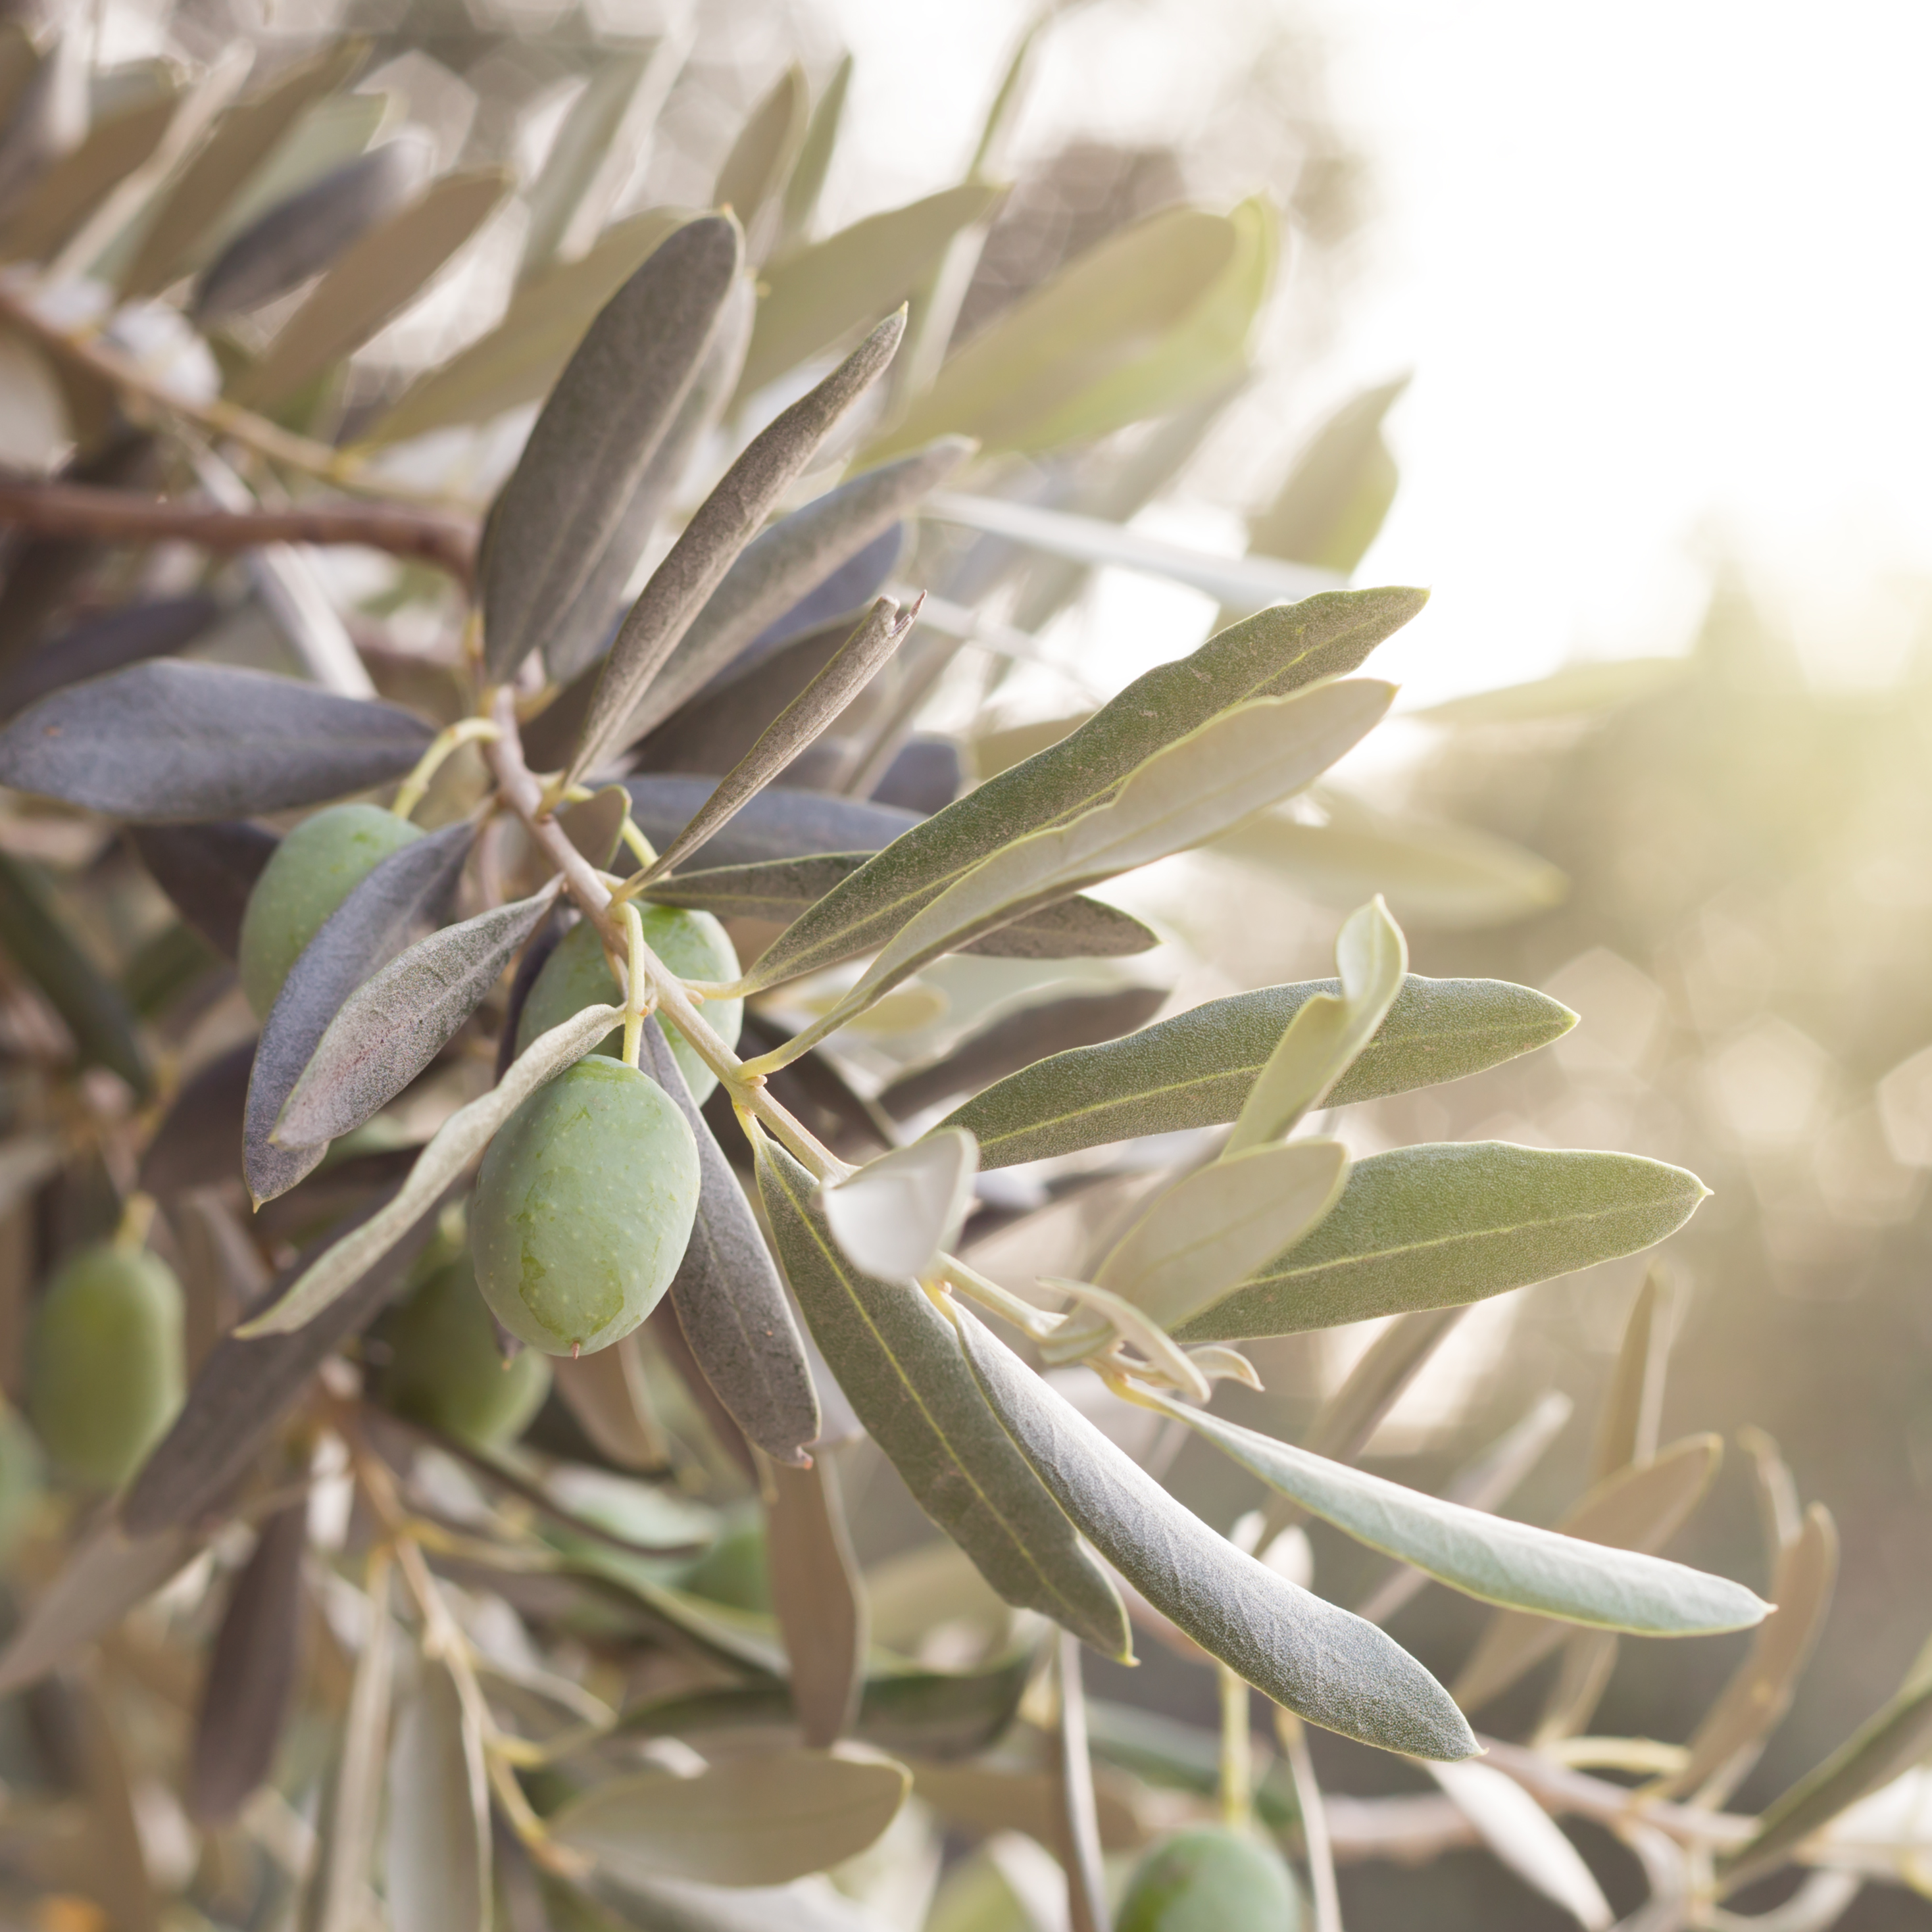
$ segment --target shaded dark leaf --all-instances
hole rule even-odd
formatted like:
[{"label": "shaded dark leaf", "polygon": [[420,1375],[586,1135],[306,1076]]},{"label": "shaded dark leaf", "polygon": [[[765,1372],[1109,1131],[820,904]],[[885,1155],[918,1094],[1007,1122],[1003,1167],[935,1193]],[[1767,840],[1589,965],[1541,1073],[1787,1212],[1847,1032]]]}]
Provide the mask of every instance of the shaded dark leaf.
[{"label": "shaded dark leaf", "polygon": [[935,735],[915,734],[901,746],[871,794],[874,802],[931,814],[952,803],[962,790],[964,775],[957,746],[951,740]]},{"label": "shaded dark leaf", "polygon": [[224,958],[232,962],[238,957],[241,926],[250,892],[280,841],[274,833],[243,820],[216,820],[177,824],[146,825],[131,827],[128,836],[145,867],[185,920]]},{"label": "shaded dark leaf", "polygon": [[250,1041],[228,1050],[199,1070],[182,1086],[156,1130],[142,1159],[138,1180],[140,1189],[163,1200],[191,1188],[213,1186],[240,1175],[243,1114],[256,1045]]},{"label": "shaded dark leaf", "polygon": [[213,596],[198,592],[180,597],[133,604],[83,620],[46,643],[0,682],[0,716],[10,717],[55,690],[150,658],[172,655],[208,629],[223,608]]},{"label": "shaded dark leaf", "polygon": [[250,1558],[235,1578],[208,1660],[190,1752],[186,1793],[190,1816],[205,1828],[230,1823],[268,1774],[294,1691],[302,1608],[302,1562],[307,1543],[306,1498],[267,1517]]},{"label": "shaded dark leaf", "polygon": [[[701,850],[710,866],[736,866],[821,854],[875,852],[918,821],[914,814],[893,808],[774,786],[760,794]],[[716,784],[716,777],[661,776],[628,779],[634,821],[656,849],[665,848],[702,806]]]},{"label": "shaded dark leaf", "polygon": [[560,908],[554,902],[550,912],[526,943],[508,989],[502,1030],[499,1040],[494,1078],[500,1082],[513,1059],[524,1010],[531,990],[567,928]]},{"label": "shaded dark leaf", "polygon": [[257,1047],[244,1115],[244,1172],[256,1204],[286,1192],[318,1163],[326,1150],[321,1147],[292,1150],[272,1144],[272,1137],[283,1108],[344,1000],[374,971],[394,956],[424,924],[433,922],[457,883],[475,836],[475,826],[464,822],[413,841],[377,864],[332,914],[292,968],[263,1027]]},{"label": "shaded dark leaf", "polygon": [[184,922],[177,920],[160,929],[140,947],[122,972],[119,981],[120,991],[137,1016],[151,1020],[164,1013],[209,975],[218,974],[224,985],[229,977],[220,958],[204,938]]},{"label": "shaded dark leaf", "polygon": [[434,736],[430,726],[399,707],[343,697],[286,677],[202,663],[163,659],[53,693],[0,730],[0,782],[130,820],[175,822],[242,815],[320,802],[404,777]]}]

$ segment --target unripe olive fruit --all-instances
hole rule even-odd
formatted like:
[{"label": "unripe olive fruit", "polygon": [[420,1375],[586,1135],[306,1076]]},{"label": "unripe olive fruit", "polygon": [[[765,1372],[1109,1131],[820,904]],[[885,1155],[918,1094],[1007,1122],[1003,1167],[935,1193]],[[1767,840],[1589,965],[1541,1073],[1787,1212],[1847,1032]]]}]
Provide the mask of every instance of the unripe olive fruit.
[{"label": "unripe olive fruit", "polygon": [[1300,1892],[1283,1859],[1272,1848],[1257,1838],[1217,1827],[1203,1826],[1180,1831],[1150,1846],[1135,1869],[1116,1921],[1116,1932],[1300,1932],[1305,1922]]},{"label": "unripe olive fruit", "polygon": [[331,914],[382,860],[422,836],[419,828],[389,811],[368,804],[353,803],[332,806],[307,818],[284,837],[251,890],[244,915],[238,942],[238,972],[244,994],[257,1017],[266,1018],[291,968]]},{"label": "unripe olive fruit", "polygon": [[478,1288],[500,1322],[532,1347],[553,1354],[597,1351],[622,1338],[650,1315],[673,1278],[688,1242],[698,1202],[700,1175],[695,1140],[682,1113],[650,1076],[616,1060],[592,1055],[566,1070],[527,1098],[494,1136],[481,1167],[470,1212],[469,1238]]},{"label": "unripe olive fruit", "polygon": [[[586,920],[572,928],[560,941],[531,987],[520,1022],[516,1046],[519,1052],[542,1034],[592,1004],[622,1004],[620,994],[596,928]],[[663,906],[640,908],[644,940],[670,970],[685,979],[716,981],[735,980],[741,968],[722,923],[707,912]],[[680,1034],[665,1028],[672,1051],[698,1103],[701,1105],[717,1085],[717,1078]],[[728,1046],[736,1046],[742,1024],[742,1001],[706,1001],[702,1014]],[[620,1053],[622,1032],[614,1031],[593,1051],[615,1058]]]},{"label": "unripe olive fruit", "polygon": [[544,1357],[527,1350],[504,1362],[488,1310],[478,1292],[472,1266],[466,1256],[431,1273],[409,1297],[385,1314],[374,1334],[386,1353],[372,1377],[375,1394],[392,1410],[481,1448],[488,1448],[516,1438],[541,1406],[550,1388],[550,1372]]},{"label": "unripe olive fruit", "polygon": [[54,1462],[74,1478],[104,1488],[117,1488],[138,1466],[180,1408],[184,1391],[182,1292],[172,1271],[151,1253],[100,1245],[84,1251],[66,1264],[47,1289],[35,1311],[31,1339],[27,1406],[32,1425]]}]

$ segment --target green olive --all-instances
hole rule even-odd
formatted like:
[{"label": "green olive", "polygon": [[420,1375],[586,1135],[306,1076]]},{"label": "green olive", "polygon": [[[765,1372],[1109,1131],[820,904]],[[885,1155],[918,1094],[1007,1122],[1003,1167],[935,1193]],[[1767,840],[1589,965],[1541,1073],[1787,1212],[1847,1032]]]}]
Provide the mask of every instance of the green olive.
[{"label": "green olive", "polygon": [[[530,989],[520,1022],[516,1048],[520,1053],[537,1036],[591,1004],[622,1001],[596,928],[586,920],[573,927],[555,949]],[[739,976],[740,964],[722,925],[706,912],[654,905],[640,908],[645,941],[671,970],[689,980],[728,981]],[[700,1106],[714,1089],[718,1079],[681,1035],[667,1028],[673,1054]],[[736,1046],[742,1024],[742,1001],[706,1001],[702,1010],[705,1018],[728,1046]],[[595,1051],[615,1058],[620,1051],[622,1033],[614,1031]]]},{"label": "green olive", "polygon": [[394,1411],[481,1448],[491,1447],[518,1438],[542,1405],[550,1388],[550,1372],[544,1356],[526,1350],[506,1364],[467,1256],[434,1271],[408,1298],[385,1314],[374,1334],[388,1352],[373,1378],[376,1396]]},{"label": "green olive", "polygon": [[1283,1859],[1259,1838],[1204,1826],[1180,1831],[1151,1846],[1136,1866],[1116,1920],[1116,1932],[1298,1932],[1305,1922],[1299,1890]]},{"label": "green olive", "polygon": [[154,1255],[103,1245],[85,1250],[68,1264],[46,1290],[34,1312],[28,1381],[28,1411],[34,1428],[56,1464],[77,1480],[104,1488],[116,1488],[136,1468],[178,1410],[184,1393],[182,1292],[174,1274]]},{"label": "green olive", "polygon": [[295,962],[332,913],[380,861],[423,835],[418,827],[384,808],[360,803],[332,806],[305,819],[283,839],[251,890],[239,938],[238,970],[244,993],[258,1018],[266,1018]]},{"label": "green olive", "polygon": [[477,1282],[484,1299],[506,1327],[533,1347],[553,1354],[597,1351],[622,1338],[649,1316],[669,1285],[690,1240],[700,1182],[695,1140],[682,1112],[650,1076],[616,1060],[595,1055],[578,1062],[529,1096],[495,1136],[482,1163],[470,1208],[469,1234]]},{"label": "green olive", "polygon": [[682,1589],[710,1600],[747,1611],[770,1612],[772,1606],[766,1541],[762,1510],[754,1508],[728,1523],[706,1552],[680,1580]]}]

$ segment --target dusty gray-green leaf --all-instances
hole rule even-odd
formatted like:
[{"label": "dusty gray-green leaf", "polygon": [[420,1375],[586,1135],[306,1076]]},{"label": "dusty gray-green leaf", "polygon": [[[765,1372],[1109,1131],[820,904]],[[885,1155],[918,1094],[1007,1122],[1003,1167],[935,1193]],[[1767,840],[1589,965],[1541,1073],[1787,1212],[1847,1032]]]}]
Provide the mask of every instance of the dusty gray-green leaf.
[{"label": "dusty gray-green leaf", "polygon": [[775,720],[719,784],[704,806],[657,860],[652,872],[666,872],[704,843],[819,736],[886,664],[908,635],[917,614],[881,597],[832,659]]},{"label": "dusty gray-green leaf", "polygon": [[826,352],[910,295],[942,256],[955,235],[986,217],[1000,197],[1000,190],[982,184],[968,183],[861,220],[822,242],[775,262],[761,278],[766,286],[742,381],[742,393],[748,394],[811,358]]},{"label": "dusty gray-green leaf", "polygon": [[247,367],[231,389],[235,401],[257,409],[278,404],[359,347],[409,304],[495,211],[512,186],[509,176],[500,169],[488,168],[442,177],[406,207],[362,233],[334,262],[259,359]]},{"label": "dusty gray-green leaf", "polygon": [[956,1312],[964,1352],[983,1392],[1028,1463],[1084,1534],[1161,1613],[1258,1689],[1315,1724],[1370,1744],[1427,1758],[1459,1760],[1475,1753],[1476,1741],[1443,1688],[1414,1660],[1373,1626],[1295,1586],[1208,1528],[1030,1371],[969,1312]]},{"label": "dusty gray-green leaf", "polygon": [[766,631],[895,524],[972,453],[973,445],[964,438],[941,438],[928,447],[853,478],[774,523],[746,546],[706,600],[645,692],[625,730],[640,736],[665,719],[722,673],[737,674],[742,656]]},{"label": "dusty gray-green leaf", "polygon": [[322,272],[376,224],[392,214],[419,187],[434,163],[426,142],[398,139],[356,158],[268,210],[233,238],[197,279],[190,307],[196,321],[206,326],[266,304]]},{"label": "dusty gray-green leaf", "polygon": [[162,201],[121,280],[122,292],[130,297],[154,294],[169,286],[187,265],[188,254],[235,198],[239,189],[307,110],[346,81],[368,56],[368,42],[346,38],[282,68],[265,88],[228,108]]},{"label": "dusty gray-green leaf", "polygon": [[152,658],[173,655],[196,640],[223,614],[224,605],[205,592],[136,602],[82,618],[45,643],[0,680],[0,717],[10,718],[54,691]]},{"label": "dusty gray-green leaf", "polygon": [[80,1065],[104,1066],[124,1080],[136,1096],[144,1098],[152,1091],[152,1078],[133,1013],[122,992],[105,977],[77,943],[43,874],[26,862],[0,851],[0,946],[58,1012],[73,1037]]},{"label": "dusty gray-green leaf", "polygon": [[[1264,806],[1300,788],[1358,742],[1387,711],[1394,688],[1376,680],[1352,679],[1281,698],[1262,698],[1226,712],[1156,752],[1130,775],[1113,797],[1069,823],[1028,833],[992,853],[918,910],[889,940],[840,1004],[801,1036],[808,1044],[833,1030],[931,959],[1069,893],[1199,844]],[[749,988],[773,983],[764,958],[746,981]]]},{"label": "dusty gray-green leaf", "polygon": [[[1708,1435],[1688,1438],[1666,1448],[1652,1462],[1624,1470],[1592,1490],[1559,1524],[1560,1534],[1612,1547],[1648,1553],[1663,1546],[1706,1492],[1721,1456],[1721,1438]],[[1474,1709],[1515,1683],[1571,1634],[1564,1624],[1520,1610],[1508,1610],[1493,1617],[1456,1679],[1454,1694],[1466,1708]]]},{"label": "dusty gray-green leaf", "polygon": [[1636,1550],[1618,1549],[1448,1503],[1179,1404],[1162,1405],[1258,1479],[1369,1546],[1406,1561],[1441,1581],[1480,1600],[1599,1628],[1654,1636],[1678,1636],[1744,1628],[1759,1622],[1770,1608],[1742,1585]]},{"label": "dusty gray-green leaf", "polygon": [[1350,916],[1338,938],[1336,951],[1341,995],[1319,995],[1300,1006],[1249,1092],[1224,1150],[1224,1157],[1286,1136],[1309,1110],[1318,1106],[1372,1038],[1404,983],[1407,961],[1406,942],[1378,897]]},{"label": "dusty gray-green leaf", "polygon": [[782,1885],[854,1856],[876,1840],[896,1816],[910,1785],[910,1773],[892,1760],[849,1749],[839,1751],[784,1750],[738,1759],[686,1779],[659,1771],[609,1780],[573,1800],[550,1821],[558,1842],[591,1856],[600,1868],[619,1880],[666,1877],[734,1886]]},{"label": "dusty gray-green leaf", "polygon": [[243,816],[320,802],[404,777],[434,736],[430,726],[399,707],[338,696],[292,679],[205,663],[169,659],[152,662],[52,694],[0,730],[0,783],[131,821],[166,822]]},{"label": "dusty gray-green leaf", "polygon": [[306,1498],[272,1514],[262,1525],[254,1550],[235,1576],[208,1658],[190,1754],[186,1792],[190,1816],[206,1828],[231,1822],[269,1774],[294,1690],[302,1610],[302,1562],[307,1545]]},{"label": "dusty gray-green leaf", "polygon": [[50,261],[113,189],[152,156],[165,136],[179,105],[179,86],[172,80],[156,93],[94,126],[80,144],[53,163],[14,205],[0,230],[0,258]]},{"label": "dusty gray-green leaf", "polygon": [[[796,918],[865,862],[864,853],[832,853],[802,859],[723,866],[654,880],[641,896],[655,902],[709,910],[724,916],[754,918],[782,922]],[[980,956],[1050,959],[1125,956],[1149,950],[1159,943],[1158,935],[1124,910],[1084,896],[1072,895],[982,935],[958,950]],[[769,789],[761,797],[768,801],[776,795]]]},{"label": "dusty gray-green leaf", "polygon": [[752,258],[761,260],[776,232],[782,191],[804,140],[809,116],[809,92],[802,70],[794,62],[748,116],[716,177],[711,197],[713,206],[732,208],[752,238]]},{"label": "dusty gray-green leaf", "polygon": [[319,1849],[314,1932],[352,1932],[364,1922],[383,1792],[383,1768],[388,1750],[396,1630],[388,1606],[390,1562],[385,1553],[369,1564],[362,1642],[352,1678],[324,1843]]},{"label": "dusty gray-green leaf", "polygon": [[685,224],[662,242],[598,313],[557,382],[492,513],[478,559],[486,666],[493,678],[508,676],[543,639],[550,620],[573,601],[608,549],[639,481],[671,430],[718,328],[742,261],[742,236],[729,218],[712,215]]},{"label": "dusty gray-green leaf", "polygon": [[441,1658],[424,1654],[419,1662],[416,1690],[399,1713],[389,1755],[387,1778],[388,1814],[385,1866],[388,1906],[398,1932],[488,1932],[491,1921],[489,1800],[481,1736],[450,1668]]},{"label": "dusty gray-green leaf", "polygon": [[846,1520],[835,1464],[822,1455],[806,1468],[775,1467],[770,1471],[766,1504],[766,1544],[773,1604],[790,1661],[791,1701],[805,1746],[813,1750],[830,1747],[852,1728],[863,1677],[868,1633],[867,1604]]},{"label": "dusty gray-green leaf", "polygon": [[1124,1658],[1131,1653],[1126,1619],[1114,1590],[1049,1494],[1036,1480],[982,1399],[946,1321],[920,1290],[871,1280],[848,1263],[813,1203],[818,1186],[801,1166],[760,1136],[756,1142],[759,1184],[781,1261],[820,1347],[868,1432],[893,1462],[924,1509],[958,1544],[1003,1599],[1055,1618],[1105,1654]]},{"label": "dusty gray-green leaf", "polygon": [[802,236],[811,223],[836,148],[854,67],[853,56],[848,52],[843,56],[812,110],[799,154],[786,183],[782,202],[782,240],[788,243]]},{"label": "dusty gray-green leaf", "polygon": [[970,1135],[954,1129],[882,1155],[821,1192],[820,1204],[831,1233],[848,1261],[863,1273],[885,1281],[904,1282],[922,1276],[935,1265],[940,1250],[954,1246],[971,1201],[976,1154]]},{"label": "dusty gray-green leaf", "polygon": [[1422,607],[1425,594],[1404,589],[1330,593],[1260,614],[1216,635],[1188,657],[1144,674],[1070,736],[996,776],[900,838],[784,934],[760,965],[789,975],[813,970],[876,948],[974,865],[1020,835],[1064,822],[1105,802],[1130,774],[1161,749],[1235,704],[1286,693],[1353,669]]},{"label": "dusty gray-green leaf", "polygon": [[269,1307],[235,1332],[245,1340],[279,1335],[302,1328],[361,1282],[482,1149],[516,1107],[547,1080],[589,1052],[622,1016],[620,1007],[600,1005],[586,1008],[532,1042],[513,1063],[504,1079],[494,1090],[452,1114],[424,1148],[402,1187],[380,1210],[317,1258]]},{"label": "dusty gray-green leaf", "polygon": [[[313,1375],[349,1335],[366,1323],[395,1291],[434,1229],[439,1196],[418,1210],[413,1224],[400,1231],[321,1317],[298,1332],[249,1340],[232,1330],[220,1338],[196,1371],[182,1411],[122,1496],[119,1520],[130,1537],[148,1538],[196,1521],[226,1499],[284,1415],[303,1395]],[[341,1240],[346,1226],[366,1226],[381,1210],[370,1207],[333,1229],[280,1274],[266,1298],[272,1306],[318,1257]]]},{"label": "dusty gray-green leaf", "polygon": [[1478,1762],[1428,1767],[1442,1789],[1500,1862],[1568,1914],[1587,1932],[1610,1932],[1616,1917],[1590,1869],[1552,1818],[1523,1786],[1502,1771]]},{"label": "dusty gray-green leaf", "polygon": [[1222,1341],[1301,1331],[1408,1310],[1455,1306],[1636,1251],[1661,1240],[1683,1224],[1708,1192],[1694,1174],[1664,1163],[1618,1153],[1540,1149],[1484,1142],[1426,1144],[1394,1150],[1355,1164],[1340,1200],[1306,1240],[1271,1262],[1178,1333],[1183,1342]]},{"label": "dusty gray-green leaf", "polygon": [[1648,1269],[1634,1302],[1609,1386],[1604,1392],[1589,1472],[1591,1483],[1600,1482],[1625,1467],[1651,1460],[1656,1450],[1672,1326],[1668,1288],[1659,1269]]},{"label": "dusty gray-green leaf", "polygon": [[317,1148],[368,1120],[427,1067],[486,997],[556,898],[558,881],[538,892],[428,934],[369,976],[343,1001],[282,1108],[271,1136],[277,1145],[291,1149]]},{"label": "dusty gray-green leaf", "polygon": [[640,1344],[634,1336],[626,1336],[614,1344],[586,1354],[557,1358],[552,1367],[556,1390],[598,1454],[622,1468],[663,1474],[668,1466],[669,1449],[646,1384]]},{"label": "dusty gray-green leaf", "polygon": [[1408,385],[1406,376],[1353,397],[1317,429],[1273,501],[1249,520],[1250,544],[1254,551],[1352,574],[1379,530],[1394,496],[1397,473],[1382,435],[1382,419]]},{"label": "dusty gray-green leaf", "polygon": [[[782,861],[812,855],[876,852],[920,820],[917,814],[902,808],[774,786],[753,800],[705,850],[705,857],[714,867]],[[709,796],[716,778],[668,774],[624,780],[632,799],[633,820],[655,848],[668,846]]]},{"label": "dusty gray-green leaf", "polygon": [[700,1198],[692,1236],[668,1292],[687,1343],[706,1381],[745,1436],[778,1463],[800,1466],[820,1429],[820,1408],[803,1344],[768,1246],[731,1168],[696,1104],[659,1024],[652,1020],[643,1028],[639,1061],[676,1103],[692,1127],[699,1156]]},{"label": "dusty gray-green leaf", "polygon": [[[1338,980],[1286,984],[1209,1002],[1115,1042],[1060,1052],[999,1081],[947,1117],[976,1134],[986,1169],[1062,1154],[1138,1136],[1232,1121],[1293,1016],[1313,996],[1340,993]],[[1575,1024],[1576,1015],[1546,995],[1499,980],[1436,980],[1410,974],[1370,1043],[1326,1097],[1336,1107],[1460,1078],[1549,1043]]]},{"label": "dusty gray-green leaf", "polygon": [[[640,91],[655,64],[666,60],[669,51],[662,41],[641,50],[604,47],[586,84],[568,109],[539,173],[525,193],[529,210],[519,271],[523,278],[541,271],[563,248],[567,231],[584,226],[574,218],[599,177],[628,170],[636,159],[637,140],[623,140],[640,117],[633,110],[652,106],[649,98],[639,101]],[[602,217],[596,211],[587,211],[593,227]]]},{"label": "dusty gray-green leaf", "polygon": [[800,474],[827,436],[890,363],[905,326],[902,314],[883,322],[832,374],[780,415],[746,448],[698,508],[646,584],[619,630],[592,694],[579,745],[568,769],[574,778],[618,746],[645,691],[786,488]]},{"label": "dusty gray-green leaf", "polygon": [[476,836],[475,826],[464,822],[410,842],[379,862],[330,915],[292,967],[262,1028],[252,1067],[244,1117],[242,1156],[244,1177],[256,1205],[287,1191],[320,1162],[324,1148],[277,1144],[272,1138],[283,1109],[344,1004],[359,986],[436,918],[454,890]]}]

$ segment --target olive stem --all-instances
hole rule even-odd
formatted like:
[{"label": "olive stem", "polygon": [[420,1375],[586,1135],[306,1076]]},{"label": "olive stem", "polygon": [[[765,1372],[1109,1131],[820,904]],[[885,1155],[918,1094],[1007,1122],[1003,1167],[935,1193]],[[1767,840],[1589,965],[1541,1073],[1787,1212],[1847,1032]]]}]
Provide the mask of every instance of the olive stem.
[{"label": "olive stem", "polygon": [[1224,1664],[1217,1663],[1220,1730],[1217,1787],[1217,1796],[1222,1823],[1231,1832],[1245,1832],[1251,1824],[1252,1804],[1252,1747],[1250,1734],[1249,1688],[1245,1681]]},{"label": "olive stem", "polygon": [[1314,1932],[1342,1932],[1334,1862],[1322,1794],[1314,1771],[1302,1722],[1296,1714],[1277,1705],[1274,1714],[1276,1732],[1288,1764],[1300,1816],[1313,1908]]},{"label": "olive stem", "polygon": [[[506,802],[523,821],[532,838],[560,871],[573,901],[597,928],[608,955],[620,956],[622,928],[611,912],[611,890],[550,814],[547,790],[524,760],[512,692],[500,688],[494,700],[499,736],[484,742],[484,753]],[[734,1104],[762,1120],[794,1156],[820,1180],[842,1178],[853,1170],[826,1148],[768,1093],[761,1082],[746,1077],[743,1064],[706,1021],[680,980],[645,944],[638,949],[638,963],[660,1016],[669,1019],[725,1088]]]},{"label": "olive stem", "polygon": [[430,785],[442,765],[464,743],[490,740],[498,735],[499,728],[490,720],[479,716],[464,718],[440,732],[400,787],[389,809],[394,816],[404,820],[410,818],[426,795]]},{"label": "olive stem", "polygon": [[644,941],[641,919],[634,904],[626,902],[622,909],[628,938],[626,989],[624,1006],[624,1028],[622,1056],[624,1064],[634,1070],[638,1066],[642,1026],[648,1005],[646,996],[646,976],[643,963]]},{"label": "olive stem", "polygon": [[158,1208],[154,1196],[138,1190],[128,1196],[112,1243],[116,1250],[124,1254],[137,1254],[145,1247]]}]

